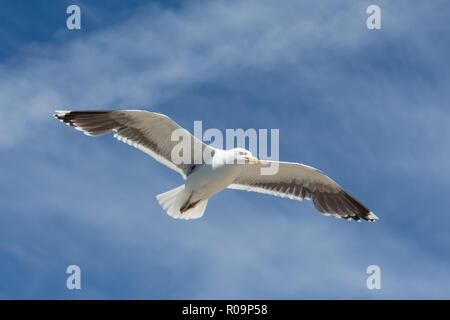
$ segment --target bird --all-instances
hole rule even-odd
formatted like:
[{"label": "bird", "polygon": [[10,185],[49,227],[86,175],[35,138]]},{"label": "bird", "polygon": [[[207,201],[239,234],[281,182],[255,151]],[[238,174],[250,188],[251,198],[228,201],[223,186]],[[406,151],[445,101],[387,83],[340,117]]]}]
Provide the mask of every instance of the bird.
[{"label": "bird", "polygon": [[[192,135],[165,114],[144,110],[114,110],[74,111],[55,111],[54,117],[89,136],[100,136],[114,131],[115,138],[139,149],[163,164],[181,174],[185,180],[185,184],[156,196],[160,205],[167,214],[176,219],[197,219],[203,217],[209,198],[227,188],[262,193],[301,201],[305,199],[311,200],[318,211],[324,215],[359,221],[364,220],[372,222],[379,218],[347,191],[318,169],[299,163],[257,159],[250,151],[243,148],[236,148],[224,150],[207,145]],[[173,150],[179,142],[172,138],[174,132],[180,133],[186,137],[190,150],[186,151],[186,161],[174,161]],[[262,174],[262,169],[272,165],[276,165],[278,169],[275,174]],[[201,150],[201,155],[210,155],[210,161],[194,159],[196,150]]]}]

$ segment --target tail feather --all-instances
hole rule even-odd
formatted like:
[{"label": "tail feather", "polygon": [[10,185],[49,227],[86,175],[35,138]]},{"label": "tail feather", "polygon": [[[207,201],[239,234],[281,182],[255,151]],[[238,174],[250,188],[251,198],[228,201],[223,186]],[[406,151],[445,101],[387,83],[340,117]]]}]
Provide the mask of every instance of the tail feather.
[{"label": "tail feather", "polygon": [[190,196],[185,190],[185,186],[183,185],[181,186],[158,195],[156,197],[161,207],[165,210],[168,215],[176,219],[197,219],[203,216],[205,210],[207,205],[208,199],[199,201],[195,207],[189,209],[182,213],[181,214],[180,209],[186,202]]},{"label": "tail feather", "polygon": [[182,219],[197,219],[202,217],[206,208],[208,202],[207,198],[206,200],[202,200],[198,202],[198,204],[194,207],[182,213],[179,218]]}]

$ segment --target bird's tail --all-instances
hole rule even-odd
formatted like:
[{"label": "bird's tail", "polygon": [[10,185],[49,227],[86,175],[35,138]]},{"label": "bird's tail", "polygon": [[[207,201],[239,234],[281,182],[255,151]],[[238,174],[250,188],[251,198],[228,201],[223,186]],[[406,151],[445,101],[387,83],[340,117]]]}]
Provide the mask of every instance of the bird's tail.
[{"label": "bird's tail", "polygon": [[179,211],[182,207],[189,199],[190,195],[185,190],[185,185],[181,186],[158,195],[156,197],[161,207],[165,210],[168,215],[176,219],[197,219],[202,217],[207,205],[208,200],[202,200],[198,202],[195,206],[183,212]]}]

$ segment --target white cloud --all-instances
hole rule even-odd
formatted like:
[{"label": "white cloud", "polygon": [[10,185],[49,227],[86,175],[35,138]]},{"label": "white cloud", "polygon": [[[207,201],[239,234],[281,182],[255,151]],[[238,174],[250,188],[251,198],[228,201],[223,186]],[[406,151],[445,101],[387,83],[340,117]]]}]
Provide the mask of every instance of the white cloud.
[{"label": "white cloud", "polygon": [[[291,1],[279,6],[270,2],[250,1],[246,2],[219,2],[197,3],[179,11],[164,10],[148,7],[122,24],[115,25],[62,45],[32,45],[32,50],[24,50],[29,54],[15,59],[14,65],[3,64],[0,84],[1,118],[0,145],[11,145],[27,132],[23,129],[31,122],[45,120],[54,109],[63,106],[74,106],[78,108],[97,108],[158,105],[162,101],[203,82],[212,81],[219,75],[235,72],[241,68],[264,68],[288,62],[302,64],[300,52],[304,52],[309,56],[314,53],[314,47],[325,41],[341,42],[356,44],[354,30],[346,30],[347,24],[331,14],[333,5],[322,7],[321,16],[328,23],[308,18],[308,12],[313,6]],[[336,37],[335,28],[344,28]]]}]

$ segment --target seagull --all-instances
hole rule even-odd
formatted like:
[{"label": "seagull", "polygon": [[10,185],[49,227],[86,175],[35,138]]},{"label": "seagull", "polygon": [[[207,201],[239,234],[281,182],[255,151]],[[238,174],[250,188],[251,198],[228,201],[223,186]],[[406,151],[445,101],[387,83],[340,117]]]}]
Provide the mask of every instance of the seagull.
[{"label": "seagull", "polygon": [[[246,149],[240,148],[221,150],[205,144],[164,114],[142,110],[101,110],[99,111],[56,111],[55,118],[90,136],[100,136],[114,131],[115,138],[139,149],[163,164],[181,174],[185,180],[185,184],[156,196],[159,203],[169,216],[178,219],[197,219],[203,216],[209,198],[226,188],[250,191],[298,200],[308,199],[312,201],[317,210],[325,215],[350,220],[374,221],[379,218],[348,192],[318,169],[299,163],[259,160]],[[173,161],[172,151],[179,141],[173,141],[172,134],[176,129],[190,139],[190,161]],[[205,154],[211,154],[210,161],[194,161],[194,150],[200,150]],[[277,164],[278,169],[275,174],[262,174],[261,169]]]}]

